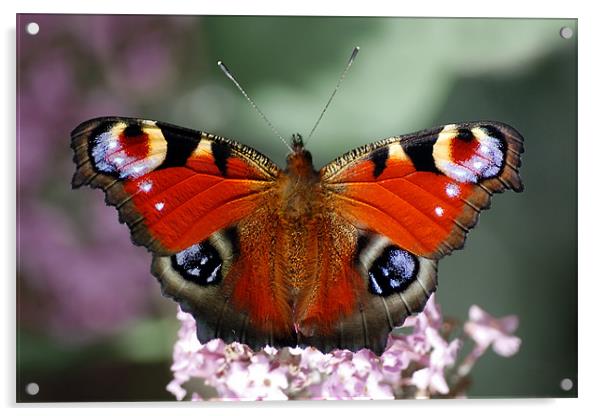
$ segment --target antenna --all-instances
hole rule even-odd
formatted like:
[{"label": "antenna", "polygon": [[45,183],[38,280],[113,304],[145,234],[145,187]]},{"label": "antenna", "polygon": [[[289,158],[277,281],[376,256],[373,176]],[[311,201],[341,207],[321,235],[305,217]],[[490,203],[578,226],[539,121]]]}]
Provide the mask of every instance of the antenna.
[{"label": "antenna", "polygon": [[235,85],[238,89],[244,96],[250,104],[258,113],[271,129],[281,140],[287,147],[292,154],[293,150],[291,147],[281,135],[255,103],[248,95],[231,73],[222,61],[218,61],[217,64],[224,73]]},{"label": "antenna", "polygon": [[305,142],[306,144],[312,136],[330,104],[339,88],[346,75],[357,55],[360,49],[359,46],[354,47],[354,48],[346,66],[341,75],[332,93],[327,102],[318,119],[314,125]]}]

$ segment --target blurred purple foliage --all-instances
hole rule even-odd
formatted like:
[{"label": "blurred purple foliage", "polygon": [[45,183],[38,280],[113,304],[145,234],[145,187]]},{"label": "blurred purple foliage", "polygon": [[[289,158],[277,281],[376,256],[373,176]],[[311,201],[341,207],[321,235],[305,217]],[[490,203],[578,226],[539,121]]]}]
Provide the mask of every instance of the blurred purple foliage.
[{"label": "blurred purple foliage", "polygon": [[[63,20],[51,15],[22,16],[18,33],[17,146],[19,323],[28,329],[53,335],[62,342],[80,341],[112,333],[130,320],[148,312],[150,295],[159,289],[150,274],[150,257],[143,249],[132,245],[127,227],[118,223],[116,210],[105,206],[102,192],[89,190],[72,192],[70,183],[74,168],[69,133],[78,124],[90,118],[109,115],[142,116],[140,108],[171,86],[176,76],[177,58],[171,47],[195,20],[191,18],[167,18],[148,16],[82,16]],[[39,35],[30,36],[21,28],[33,18],[41,27]]]}]

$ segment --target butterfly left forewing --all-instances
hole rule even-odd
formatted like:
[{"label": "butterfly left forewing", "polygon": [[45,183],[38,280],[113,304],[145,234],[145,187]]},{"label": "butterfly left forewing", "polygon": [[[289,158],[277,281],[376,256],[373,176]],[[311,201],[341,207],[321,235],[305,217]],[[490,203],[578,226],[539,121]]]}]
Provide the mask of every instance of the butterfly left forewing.
[{"label": "butterfly left forewing", "polygon": [[73,131],[71,144],[77,169],[72,182],[74,187],[85,185],[104,189],[107,203],[118,208],[121,220],[131,228],[133,242],[159,254],[172,254],[206,239],[213,233],[234,223],[250,213],[263,202],[264,195],[272,188],[279,169],[265,157],[249,148],[227,139],[161,122],[117,117],[105,117],[84,122]]}]

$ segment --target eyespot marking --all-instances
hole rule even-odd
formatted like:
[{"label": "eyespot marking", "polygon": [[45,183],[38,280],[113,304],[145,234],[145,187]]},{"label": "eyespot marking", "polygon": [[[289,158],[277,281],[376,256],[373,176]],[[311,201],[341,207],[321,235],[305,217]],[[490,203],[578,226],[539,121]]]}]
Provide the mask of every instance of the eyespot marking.
[{"label": "eyespot marking", "polygon": [[164,161],[167,144],[160,131],[154,128],[154,122],[144,121],[149,127],[136,123],[132,124],[122,122],[101,124],[92,134],[92,139],[90,145],[90,155],[94,168],[101,173],[108,174],[124,179],[131,179],[140,177],[157,168]]},{"label": "eyespot marking", "polygon": [[217,250],[209,242],[203,242],[192,246],[172,256],[171,259],[172,267],[186,280],[202,286],[218,284],[222,279],[222,260]]},{"label": "eyespot marking", "polygon": [[394,293],[402,292],[415,280],[418,273],[419,265],[416,257],[412,254],[394,245],[389,245],[383,249],[381,255],[377,257],[368,271],[369,283],[369,291],[374,294],[382,296],[387,296]]},{"label": "eyespot marking", "polygon": [[501,171],[504,159],[504,140],[485,127],[476,127],[471,129],[454,127],[452,128],[445,128],[440,134],[433,148],[433,154],[436,166],[443,173],[459,182],[468,183],[476,183],[481,180],[496,176]]}]

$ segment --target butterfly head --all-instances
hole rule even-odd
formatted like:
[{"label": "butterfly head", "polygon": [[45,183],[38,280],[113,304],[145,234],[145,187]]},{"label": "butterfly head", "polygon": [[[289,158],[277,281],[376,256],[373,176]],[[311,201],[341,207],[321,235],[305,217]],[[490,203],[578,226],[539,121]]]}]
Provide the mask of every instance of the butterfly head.
[{"label": "butterfly head", "polygon": [[292,151],[287,158],[287,171],[292,174],[300,176],[308,176],[315,173],[311,153],[304,148],[303,140],[300,134],[297,133],[292,135]]},{"label": "butterfly head", "polygon": [[298,133],[296,133],[292,135],[292,141],[291,139],[293,151],[296,153],[300,151],[303,151],[304,147],[302,136]]}]

